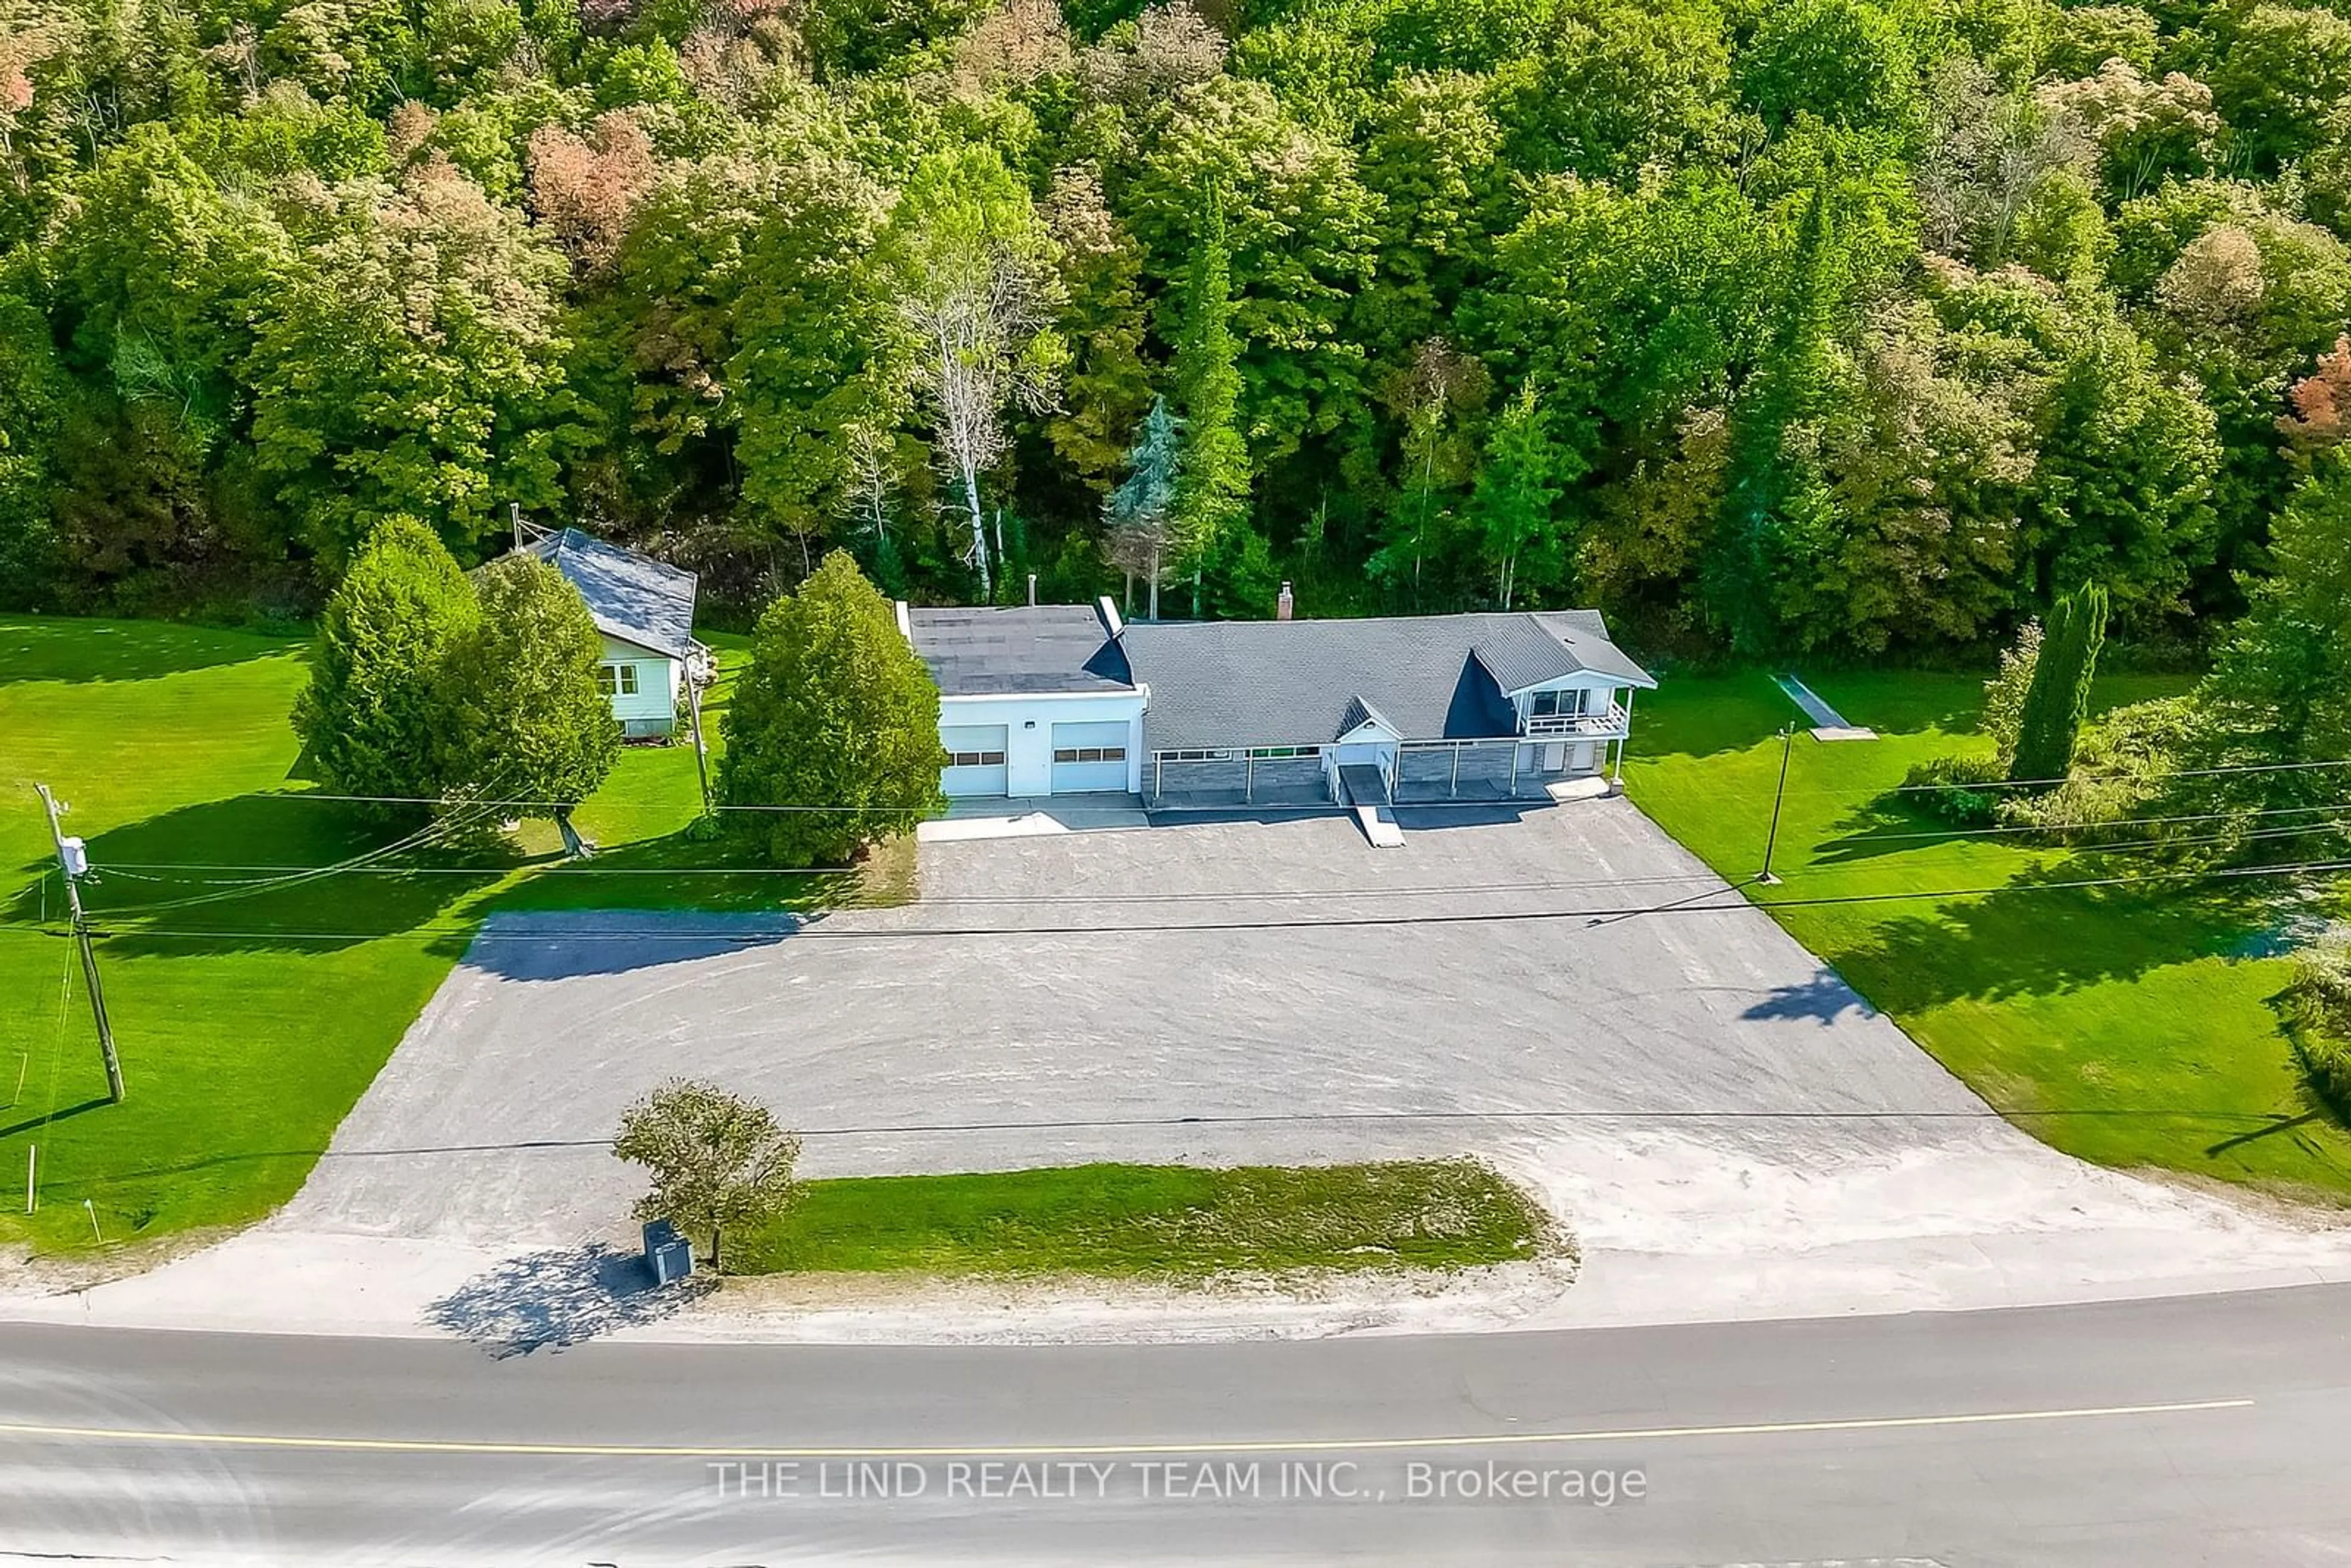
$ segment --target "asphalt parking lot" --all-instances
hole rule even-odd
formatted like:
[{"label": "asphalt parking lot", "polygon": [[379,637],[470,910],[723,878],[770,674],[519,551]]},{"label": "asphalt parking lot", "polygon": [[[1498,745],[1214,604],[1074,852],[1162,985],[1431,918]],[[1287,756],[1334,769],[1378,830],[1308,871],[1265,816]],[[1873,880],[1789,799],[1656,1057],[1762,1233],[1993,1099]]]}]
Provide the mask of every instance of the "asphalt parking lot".
[{"label": "asphalt parking lot", "polygon": [[[1110,1159],[1277,1164],[1458,1152],[1485,1153],[1544,1186],[1563,1207],[1656,1199],[1701,1214],[1763,1173],[1801,1184],[1838,1168],[1991,1137],[2055,1158],[1984,1115],[1980,1103],[1761,915],[1745,906],[1625,800],[1405,813],[1405,847],[1374,852],[1345,818],[1231,821],[924,845],[921,903],[901,910],[837,914],[788,936],[776,919],[608,912],[505,917],[475,944],[348,1122],[285,1222],[317,1230],[483,1240],[569,1239],[612,1230],[639,1185],[602,1147],[626,1102],[672,1073],[708,1078],[759,1097],[805,1134],[808,1175],[946,1171]],[[1626,913],[1693,899],[1714,909]]]}]

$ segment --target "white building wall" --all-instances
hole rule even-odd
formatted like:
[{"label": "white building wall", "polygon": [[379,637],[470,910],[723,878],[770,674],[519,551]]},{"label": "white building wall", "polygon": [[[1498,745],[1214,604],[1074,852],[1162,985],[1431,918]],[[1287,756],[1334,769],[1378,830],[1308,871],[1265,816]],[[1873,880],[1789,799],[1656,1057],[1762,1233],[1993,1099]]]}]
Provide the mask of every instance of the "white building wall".
[{"label": "white building wall", "polygon": [[1530,710],[1532,695],[1538,691],[1583,689],[1593,694],[1587,701],[1587,711],[1596,714],[1604,713],[1610,705],[1625,706],[1633,688],[1602,674],[1586,672],[1527,688],[1513,695],[1512,698],[1522,727]]},{"label": "white building wall", "polygon": [[613,713],[630,735],[667,734],[673,727],[681,692],[682,666],[678,660],[608,635],[601,636],[601,664],[634,667],[637,687],[635,695],[615,694],[611,700]]},{"label": "white building wall", "polygon": [[1142,720],[1145,695],[1144,692],[1071,695],[955,695],[941,698],[941,727],[975,725],[1003,725],[1006,730],[1007,793],[1013,796],[1042,796],[1051,793],[1053,724],[1123,722],[1127,727],[1125,789],[1140,793],[1143,783]]}]

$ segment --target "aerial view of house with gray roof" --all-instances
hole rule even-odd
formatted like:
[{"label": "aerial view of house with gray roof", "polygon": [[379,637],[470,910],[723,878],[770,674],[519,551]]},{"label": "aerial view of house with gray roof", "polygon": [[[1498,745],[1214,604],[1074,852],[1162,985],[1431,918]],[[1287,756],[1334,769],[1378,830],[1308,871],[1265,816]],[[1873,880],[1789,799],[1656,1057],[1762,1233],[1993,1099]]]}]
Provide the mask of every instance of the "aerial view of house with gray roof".
[{"label": "aerial view of house with gray roof", "polygon": [[1538,793],[1562,780],[1602,777],[1629,735],[1633,693],[1656,683],[1611,641],[1594,611],[1512,612],[1356,619],[1127,622],[1107,598],[1094,604],[965,609],[899,608],[901,626],[941,687],[945,789],[952,798],[1133,792],[1155,806],[1268,805],[1504,799]]},{"label": "aerial view of house with gray roof", "polygon": [[710,652],[692,636],[698,579],[693,573],[568,527],[532,532],[517,548],[550,563],[580,593],[603,640],[597,679],[627,737],[641,738],[671,735],[688,681],[708,678]]}]

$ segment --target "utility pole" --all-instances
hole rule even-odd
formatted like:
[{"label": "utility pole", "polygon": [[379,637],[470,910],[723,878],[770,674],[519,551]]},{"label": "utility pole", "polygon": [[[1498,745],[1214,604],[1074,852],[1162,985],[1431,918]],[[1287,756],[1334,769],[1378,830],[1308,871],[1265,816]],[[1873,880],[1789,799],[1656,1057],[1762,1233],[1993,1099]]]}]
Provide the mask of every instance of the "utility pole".
[{"label": "utility pole", "polygon": [[1792,742],[1793,725],[1784,725],[1781,732],[1783,747],[1771,819],[1761,872],[1757,880],[1761,885],[1771,886],[1779,885],[1781,879],[1774,874],[1771,868],[1780,822]]},{"label": "utility pole", "polygon": [[58,819],[65,808],[57,801],[45,783],[34,786],[44,804],[65,885],[72,929],[79,952],[107,1076],[110,1102],[120,1103],[124,1098],[124,1087],[91,938],[78,893],[78,880],[89,869],[85,846],[80,839],[63,836]]}]

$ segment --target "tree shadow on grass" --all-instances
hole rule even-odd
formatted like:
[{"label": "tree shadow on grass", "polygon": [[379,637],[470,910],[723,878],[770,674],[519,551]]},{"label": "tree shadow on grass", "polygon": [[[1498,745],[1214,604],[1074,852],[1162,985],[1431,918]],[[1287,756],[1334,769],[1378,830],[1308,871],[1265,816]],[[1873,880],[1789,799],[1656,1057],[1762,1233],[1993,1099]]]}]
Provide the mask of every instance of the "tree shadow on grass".
[{"label": "tree shadow on grass", "polygon": [[0,617],[0,685],[35,681],[81,683],[141,680],[287,654],[299,646],[287,639],[163,622]]},{"label": "tree shadow on grass", "polygon": [[863,881],[858,870],[807,873],[774,870],[749,853],[746,841],[734,835],[705,836],[691,829],[603,849],[583,861],[551,863],[518,884],[468,902],[465,913],[475,917],[505,912],[615,909],[799,913],[853,906],[862,902]]},{"label": "tree shadow on grass", "polygon": [[[430,927],[449,937],[453,952],[465,939],[456,905],[508,874],[520,862],[510,849],[496,845],[428,849],[320,875],[320,871],[381,850],[418,826],[387,823],[350,803],[321,800],[294,793],[246,795],[181,809],[99,834],[87,841],[92,873],[85,883],[85,907],[110,953],[131,956],[275,950],[325,952]],[[28,922],[60,917],[62,899],[50,879],[22,889],[10,909],[11,917]]]},{"label": "tree shadow on grass", "polygon": [[[2091,888],[2054,886],[2085,875],[2082,866],[2063,864],[2022,872],[1996,894],[1937,905],[1928,913],[1902,915],[1879,925],[1859,946],[1823,955],[1860,994],[1896,1016],[1958,1000],[1993,1000],[2062,993],[2091,985],[2133,979],[2158,967],[2231,953],[2262,918],[2258,899],[2241,884],[2167,880],[2150,886]],[[1784,989],[1792,1009],[1818,979]]]},{"label": "tree shadow on grass", "polygon": [[483,1348],[492,1358],[502,1359],[544,1349],[559,1351],[622,1329],[659,1321],[707,1294],[716,1281],[705,1274],[669,1287],[656,1287],[643,1257],[599,1242],[579,1247],[544,1250],[505,1260],[426,1307],[425,1322]]}]

